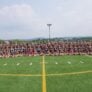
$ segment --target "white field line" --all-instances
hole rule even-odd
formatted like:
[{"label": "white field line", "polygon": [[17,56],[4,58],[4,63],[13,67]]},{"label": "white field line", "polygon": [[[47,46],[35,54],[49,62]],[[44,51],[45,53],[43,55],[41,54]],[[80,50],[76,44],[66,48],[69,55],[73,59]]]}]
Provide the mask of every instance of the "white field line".
[{"label": "white field line", "polygon": [[5,63],[4,66],[7,66],[7,63]]},{"label": "white field line", "polygon": [[34,75],[30,74],[0,74],[0,76],[18,76],[16,77],[20,76],[24,77],[23,76],[27,77],[26,76],[32,77],[31,76],[35,77],[39,77],[43,75],[39,74],[32,74]]},{"label": "white field line", "polygon": [[84,55],[91,58],[92,58],[92,56],[90,55]]},{"label": "white field line", "polygon": [[32,65],[32,61],[29,65],[31,66]]},{"label": "white field line", "polygon": [[92,70],[88,70],[90,71],[86,71],[76,72],[65,73],[55,74],[48,74],[45,76],[64,76],[67,75],[65,76],[70,75],[76,75],[83,74],[92,73]]},{"label": "white field line", "polygon": [[17,66],[21,65],[19,64],[21,63],[17,63]]},{"label": "white field line", "polygon": [[[45,76],[44,77],[46,76],[50,77],[48,76],[63,76],[72,75],[76,75],[85,74],[92,73],[92,70],[88,70],[88,71],[75,72],[65,73],[53,74],[49,74],[43,75]],[[35,77],[39,77],[44,76],[41,74],[0,74],[0,76],[17,76],[15,77],[22,76],[26,76],[24,77],[28,76],[31,77],[31,76]]]}]

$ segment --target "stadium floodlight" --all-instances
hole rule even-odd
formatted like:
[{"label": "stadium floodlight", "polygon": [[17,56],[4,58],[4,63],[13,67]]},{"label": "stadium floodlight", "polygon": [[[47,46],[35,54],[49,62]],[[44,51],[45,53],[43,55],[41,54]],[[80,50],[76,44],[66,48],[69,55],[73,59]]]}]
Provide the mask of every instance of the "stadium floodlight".
[{"label": "stadium floodlight", "polygon": [[49,42],[50,40],[50,26],[51,28],[52,24],[47,24],[47,25],[49,28]]}]

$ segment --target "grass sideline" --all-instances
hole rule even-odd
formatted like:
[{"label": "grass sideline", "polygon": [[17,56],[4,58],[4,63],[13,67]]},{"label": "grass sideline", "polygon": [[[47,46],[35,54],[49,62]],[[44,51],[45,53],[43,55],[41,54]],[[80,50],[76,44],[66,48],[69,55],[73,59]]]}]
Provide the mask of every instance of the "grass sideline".
[{"label": "grass sideline", "polygon": [[[42,81],[42,76],[44,75],[43,70],[43,65],[44,62],[45,67],[46,86],[46,92],[62,92],[60,91],[67,92],[91,92],[92,90],[92,57],[86,56],[81,56],[75,55],[77,56],[45,56],[44,61],[43,60],[42,56],[32,57],[26,57],[8,58],[6,59],[0,58],[0,92],[13,92],[43,92],[42,89],[43,86]],[[19,65],[16,64],[20,63],[19,64]]]}]

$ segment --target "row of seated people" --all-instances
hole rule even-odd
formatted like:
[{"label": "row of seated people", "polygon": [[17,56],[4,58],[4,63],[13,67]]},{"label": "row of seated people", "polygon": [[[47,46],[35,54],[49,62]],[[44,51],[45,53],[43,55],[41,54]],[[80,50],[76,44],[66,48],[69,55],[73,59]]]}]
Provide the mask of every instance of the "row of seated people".
[{"label": "row of seated people", "polygon": [[85,54],[92,55],[92,41],[82,41],[74,42],[70,42],[66,41],[68,42],[60,41],[62,42],[55,42],[39,43],[35,43],[19,44],[0,44],[0,57],[10,57],[25,56],[30,56],[41,55],[45,54],[46,55],[74,55],[78,54],[76,55],[81,55]]}]

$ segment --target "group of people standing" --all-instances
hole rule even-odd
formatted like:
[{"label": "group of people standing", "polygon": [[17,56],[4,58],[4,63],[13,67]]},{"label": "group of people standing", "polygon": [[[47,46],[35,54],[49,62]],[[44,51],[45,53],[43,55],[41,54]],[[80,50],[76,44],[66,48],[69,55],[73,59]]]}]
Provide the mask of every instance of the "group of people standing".
[{"label": "group of people standing", "polygon": [[92,41],[61,41],[57,42],[53,41],[54,42],[49,42],[43,43],[45,42],[37,43],[28,43],[12,44],[8,43],[10,44],[3,43],[5,44],[0,44],[0,57],[7,57],[5,58],[10,57],[25,56],[31,56],[42,55],[46,54],[44,55],[85,55],[89,54],[87,55],[92,55]]}]

